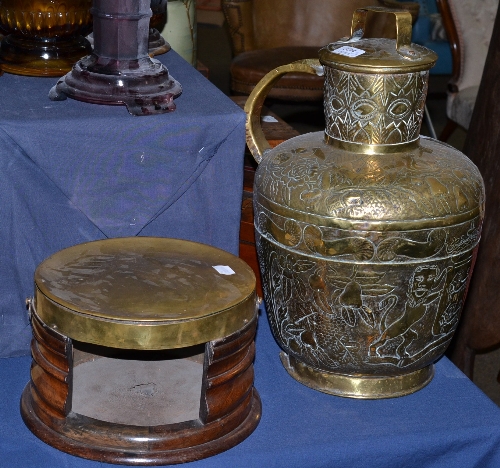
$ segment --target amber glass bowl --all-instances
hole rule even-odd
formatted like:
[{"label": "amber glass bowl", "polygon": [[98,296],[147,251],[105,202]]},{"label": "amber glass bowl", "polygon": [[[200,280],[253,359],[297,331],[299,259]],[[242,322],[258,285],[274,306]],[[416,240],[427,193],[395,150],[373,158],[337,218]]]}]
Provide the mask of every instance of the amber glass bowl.
[{"label": "amber glass bowl", "polygon": [[71,70],[74,63],[82,57],[91,53],[91,45],[84,37],[92,31],[92,17],[90,11],[92,0],[0,0],[0,30],[4,36],[0,45],[0,68],[4,71],[17,74],[35,76],[61,76]]}]

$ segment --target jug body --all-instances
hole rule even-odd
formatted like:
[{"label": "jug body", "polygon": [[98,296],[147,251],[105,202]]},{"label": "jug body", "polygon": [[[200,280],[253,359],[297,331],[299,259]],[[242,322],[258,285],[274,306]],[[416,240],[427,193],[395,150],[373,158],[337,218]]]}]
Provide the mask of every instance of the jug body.
[{"label": "jug body", "polygon": [[[355,398],[388,398],[412,393],[426,385],[433,377],[433,362],[444,353],[458,324],[472,270],[484,213],[484,186],[477,167],[460,152],[443,143],[419,135],[427,88],[428,70],[436,60],[433,53],[412,44],[382,39],[363,39],[356,27],[362,21],[355,15],[352,38],[348,41],[331,44],[320,51],[320,60],[325,76],[325,131],[295,137],[271,150],[261,143],[255,124],[262,97],[280,72],[269,78],[248,100],[248,144],[260,162],[256,173],[254,191],[254,213],[257,249],[262,276],[265,303],[272,331],[282,350],[281,359],[288,372],[298,381],[323,392]],[[297,64],[311,72],[321,71],[320,63],[310,62]]]}]

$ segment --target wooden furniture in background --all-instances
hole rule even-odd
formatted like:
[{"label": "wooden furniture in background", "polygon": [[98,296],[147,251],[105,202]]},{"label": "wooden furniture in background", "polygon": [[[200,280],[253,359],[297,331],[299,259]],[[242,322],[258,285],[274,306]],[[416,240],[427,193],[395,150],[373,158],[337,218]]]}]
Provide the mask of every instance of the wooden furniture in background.
[{"label": "wooden furniture in background", "polygon": [[[244,182],[242,206],[240,229],[240,246],[239,256],[251,266],[257,278],[257,292],[260,297],[263,297],[260,273],[255,245],[254,223],[252,199],[253,201],[253,185],[255,172],[257,165],[247,148],[245,153]],[[262,111],[262,115],[264,119],[262,126],[266,138],[271,146],[274,147],[283,142],[291,138],[299,135],[299,132],[285,122],[279,117],[268,109],[264,107]],[[231,99],[243,109],[247,98],[246,96],[236,96]]]},{"label": "wooden furniture in background", "polygon": [[500,278],[500,192],[499,187],[500,177],[500,91],[500,16],[497,14],[475,106],[466,138],[463,151],[478,167],[484,179],[486,192],[485,220],[474,273],[470,285],[468,295],[460,324],[448,353],[452,360],[468,377],[472,378],[475,354],[493,349],[500,345],[500,296],[499,292]]},{"label": "wooden furniture in background", "polygon": [[447,117],[447,122],[439,137],[443,141],[447,141],[458,126],[468,130],[471,119],[485,62],[497,7],[499,0],[483,0],[479,9],[476,0],[437,0],[437,3],[452,53],[452,76],[448,84],[446,113]]},{"label": "wooden furniture in background", "polygon": [[209,71],[208,67],[198,60],[197,59],[196,67],[197,71],[201,73],[205,78],[209,79]]},{"label": "wooden furniture in background", "polygon": [[222,9],[221,4],[221,0],[197,0],[196,7],[196,8],[200,10],[219,11]]},{"label": "wooden furniture in background", "polygon": [[[222,0],[222,6],[229,27],[234,57],[230,67],[232,92],[249,94],[266,73],[279,66],[303,59],[316,58],[321,47],[350,34],[353,12],[358,8],[376,5],[409,10],[415,21],[419,10],[419,4],[415,2],[399,2],[395,0],[317,0],[313,2],[300,0]],[[268,97],[296,101],[320,101],[323,97],[323,78],[315,75],[299,73],[290,73],[280,79],[270,92]],[[368,35],[374,37],[395,37],[396,30],[393,15],[377,14],[369,23]]]}]

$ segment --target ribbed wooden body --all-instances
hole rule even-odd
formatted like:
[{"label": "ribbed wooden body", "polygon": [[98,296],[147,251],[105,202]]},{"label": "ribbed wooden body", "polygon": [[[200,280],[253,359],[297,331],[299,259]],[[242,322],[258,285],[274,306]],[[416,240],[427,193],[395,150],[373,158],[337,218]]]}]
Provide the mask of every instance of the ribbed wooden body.
[{"label": "ribbed wooden body", "polygon": [[72,412],[73,358],[73,345],[71,340],[49,328],[33,313],[32,318],[33,331],[31,380],[24,390],[21,401],[21,413],[26,424],[35,435],[53,447],[80,457],[111,463],[134,465],[156,465],[182,463],[207,457],[229,449],[243,440],[254,430],[260,420],[261,408],[260,398],[253,386],[254,375],[253,362],[255,351],[254,340],[258,315],[240,330],[226,337],[206,343],[201,391],[200,413],[198,419],[172,424],[152,426],[138,426],[110,423]]},{"label": "ribbed wooden body", "polygon": [[36,314],[32,314],[32,322],[33,338],[31,344],[32,361],[31,370],[31,381],[27,388],[37,417],[46,424],[50,426],[53,422],[65,417],[71,412],[72,396],[72,343],[70,339],[49,328],[40,320]]}]

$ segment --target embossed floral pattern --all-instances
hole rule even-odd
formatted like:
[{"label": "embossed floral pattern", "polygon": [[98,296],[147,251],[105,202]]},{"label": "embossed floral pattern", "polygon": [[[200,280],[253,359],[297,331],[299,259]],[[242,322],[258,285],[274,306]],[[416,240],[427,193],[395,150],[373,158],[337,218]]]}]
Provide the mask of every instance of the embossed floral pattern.
[{"label": "embossed floral pattern", "polygon": [[[484,196],[480,175],[473,163],[461,157],[459,152],[444,145],[424,138],[417,149],[401,153],[376,155],[350,153],[322,142],[317,134],[302,135],[280,145],[280,151],[262,161],[256,176],[256,191],[259,195],[280,205],[330,218],[388,221],[406,219],[416,220],[465,214],[469,211],[483,206]],[[316,135],[317,145],[307,150],[303,149],[311,135]]]},{"label": "embossed floral pattern", "polygon": [[330,136],[344,141],[360,143],[377,144],[393,144],[411,141],[418,137],[424,108],[427,89],[428,72],[421,72],[406,74],[372,75],[346,72],[325,66],[325,101],[326,133]]},{"label": "embossed floral pattern", "polygon": [[264,292],[269,320],[275,337],[286,352],[313,367],[348,374],[356,371],[366,374],[396,375],[414,370],[429,364],[444,352],[456,328],[463,303],[470,269],[471,251],[454,258],[449,257],[423,263],[401,264],[390,269],[383,268],[379,265],[319,261],[307,256],[288,253],[263,237],[257,236],[257,248],[262,267]]}]

